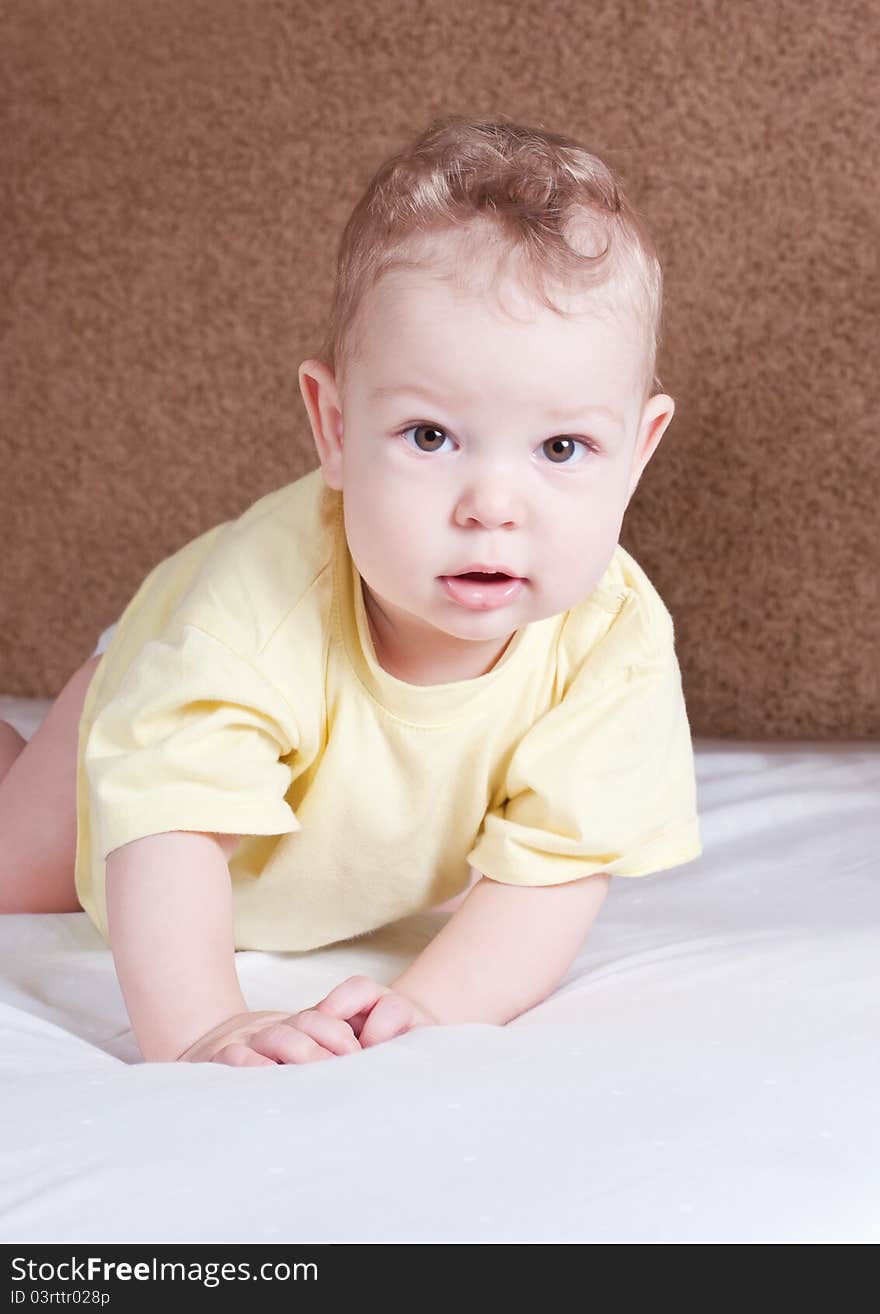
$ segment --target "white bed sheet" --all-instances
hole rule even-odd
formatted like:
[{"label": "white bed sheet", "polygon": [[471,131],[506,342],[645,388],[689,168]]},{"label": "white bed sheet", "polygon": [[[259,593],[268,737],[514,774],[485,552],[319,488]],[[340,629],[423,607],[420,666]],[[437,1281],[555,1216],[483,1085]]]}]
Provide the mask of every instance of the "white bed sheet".
[{"label": "white bed sheet", "polygon": [[[676,871],[616,882],[580,955],[553,997],[505,1027],[474,1024],[418,1031],[350,1057],[267,1070],[142,1062],[130,1032],[110,954],[84,913],[0,917],[3,1134],[0,1241],[22,1243],[463,1242],[836,1243],[880,1241],[880,1137],[877,1125],[880,1056],[880,745],[868,743],[744,743],[699,739],[695,743],[704,856]],[[304,954],[241,952],[236,959],[245,996],[252,1008],[305,1008],[353,972],[389,981],[435,933],[448,914],[430,911],[350,943]],[[30,735],[49,704],[0,698],[0,715]]]}]

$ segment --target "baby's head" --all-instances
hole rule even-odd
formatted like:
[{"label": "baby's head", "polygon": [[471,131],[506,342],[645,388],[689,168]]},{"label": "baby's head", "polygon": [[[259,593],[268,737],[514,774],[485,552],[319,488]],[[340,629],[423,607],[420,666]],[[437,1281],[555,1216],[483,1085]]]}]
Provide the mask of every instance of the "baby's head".
[{"label": "baby's head", "polygon": [[[298,373],[325,481],[343,494],[345,529],[353,561],[364,582],[364,598],[377,652],[387,668],[417,684],[470,677],[492,667],[516,629],[568,609],[592,593],[611,561],[628,501],[673,415],[674,401],[659,391],[655,373],[663,279],[652,241],[609,169],[575,141],[540,129],[448,116],[378,170],[348,221],[340,244],[335,299],[321,357],[302,362]],[[478,565],[517,576],[519,583],[447,582]]]}]

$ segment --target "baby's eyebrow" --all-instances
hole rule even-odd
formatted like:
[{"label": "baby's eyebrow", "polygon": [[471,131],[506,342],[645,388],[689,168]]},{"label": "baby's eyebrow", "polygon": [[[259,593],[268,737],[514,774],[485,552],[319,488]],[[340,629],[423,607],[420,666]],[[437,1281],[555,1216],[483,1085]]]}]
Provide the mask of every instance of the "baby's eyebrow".
[{"label": "baby's eyebrow", "polygon": [[[619,411],[609,406],[596,404],[579,407],[573,411],[548,408],[546,413],[551,420],[558,423],[572,423],[590,414],[601,414],[618,424],[623,424],[623,417]],[[389,385],[374,388],[370,395],[373,400],[385,399],[398,396],[420,397],[428,401],[434,400],[421,386],[413,387],[405,385]]]},{"label": "baby's eyebrow", "polygon": [[395,385],[375,387],[370,394],[372,399],[383,399],[398,396],[406,396],[419,397],[429,401],[436,400],[431,397],[430,393],[421,386]]},{"label": "baby's eyebrow", "polygon": [[572,412],[559,410],[555,408],[549,408],[546,413],[553,421],[564,423],[575,422],[584,416],[592,414],[601,414],[615,422],[622,424],[623,418],[619,411],[606,405],[587,405]]}]

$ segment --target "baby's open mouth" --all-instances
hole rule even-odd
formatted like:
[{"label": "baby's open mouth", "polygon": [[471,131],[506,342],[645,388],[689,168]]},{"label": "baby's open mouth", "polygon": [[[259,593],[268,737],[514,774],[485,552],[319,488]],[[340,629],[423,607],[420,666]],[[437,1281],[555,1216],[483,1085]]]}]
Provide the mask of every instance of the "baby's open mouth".
[{"label": "baby's open mouth", "polygon": [[527,579],[501,571],[468,570],[439,577],[439,581],[448,596],[458,605],[476,611],[486,611],[511,604],[528,584]]},{"label": "baby's open mouth", "polygon": [[503,573],[490,572],[468,571],[452,577],[472,580],[475,582],[495,582],[515,578]]}]

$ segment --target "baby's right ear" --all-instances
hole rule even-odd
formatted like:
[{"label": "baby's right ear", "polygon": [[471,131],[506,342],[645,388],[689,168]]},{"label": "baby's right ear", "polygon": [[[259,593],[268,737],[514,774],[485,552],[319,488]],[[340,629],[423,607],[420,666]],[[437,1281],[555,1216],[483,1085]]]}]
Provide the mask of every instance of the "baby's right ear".
[{"label": "baby's right ear", "polygon": [[300,388],[307,410],[314,440],[324,479],[328,486],[339,491],[342,487],[342,454],[343,420],[340,394],[333,373],[324,362],[314,358],[302,361],[298,371]]}]

